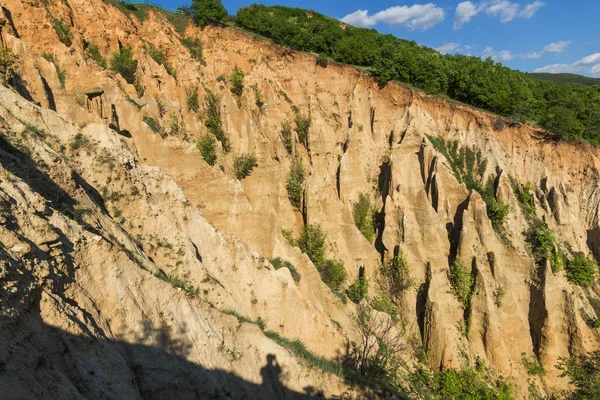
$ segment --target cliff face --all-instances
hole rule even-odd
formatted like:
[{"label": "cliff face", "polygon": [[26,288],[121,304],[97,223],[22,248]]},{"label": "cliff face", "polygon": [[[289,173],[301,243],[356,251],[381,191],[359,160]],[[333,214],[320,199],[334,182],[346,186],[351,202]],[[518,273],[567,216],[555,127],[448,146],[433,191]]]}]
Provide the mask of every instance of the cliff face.
[{"label": "cliff face", "polygon": [[[400,317],[407,342],[422,342],[432,368],[460,367],[482,361],[499,375],[513,378],[521,398],[566,388],[555,366],[560,358],[596,350],[599,333],[587,324],[597,318],[597,284],[588,290],[567,282],[564,271],[553,273],[549,263],[537,265],[524,238],[531,220],[511,186],[532,183],[532,215],[546,222],[567,254],[600,255],[598,151],[586,145],[551,141],[543,132],[391,83],[381,90],[364,72],[335,64],[320,68],[311,55],[293,53],[230,28],[187,29],[185,35],[202,41],[204,63],[192,57],[165,16],[150,11],[142,23],[100,0],[36,1],[4,0],[3,40],[19,57],[20,92],[0,87],[2,224],[0,228],[2,300],[0,386],[21,397],[196,398],[199,386],[213,397],[301,397],[300,393],[339,394],[349,389],[342,380],[310,369],[251,323],[243,323],[230,314],[261,322],[282,337],[301,340],[311,352],[331,359],[342,356],[346,342],[361,340],[352,321],[355,305],[343,302],[323,284],[312,262],[282,236],[282,228],[298,235],[304,223],[320,223],[327,235],[327,257],[343,260],[352,283],[363,265],[371,282],[370,297],[377,295],[380,265],[402,250],[410,265],[414,285],[401,296]],[[218,145],[216,166],[206,164],[194,142],[206,133],[204,111],[190,112],[186,99],[196,88],[203,106],[207,88],[216,95],[223,128],[232,145],[228,154]],[[91,61],[84,49],[94,43],[107,59],[122,46],[131,46],[137,63],[137,88]],[[380,216],[375,239],[369,243],[354,224],[351,208],[361,193],[369,194]],[[451,290],[448,266],[457,259],[469,266],[475,279],[470,306],[466,311]],[[466,188],[470,177],[490,186],[494,198],[511,206],[508,218],[498,230],[493,227],[482,195]],[[295,113],[312,118],[306,146],[297,141],[290,156],[280,134],[283,120],[293,121]],[[294,208],[287,197],[286,177],[295,156],[308,170],[301,209]],[[240,153],[256,153],[258,165],[244,180],[235,180],[233,162]],[[245,72],[243,94],[237,98],[219,76],[231,74],[235,66]],[[275,271],[268,260],[277,257],[291,261],[302,276],[296,283],[286,268]],[[71,27],[73,38],[69,48],[61,42],[52,26],[58,18]],[[536,360],[546,369],[545,377],[528,375],[525,360]],[[150,44],[167,56],[161,66],[149,54]],[[415,355],[409,350],[401,356],[410,364]],[[257,105],[256,91],[265,105]]]}]

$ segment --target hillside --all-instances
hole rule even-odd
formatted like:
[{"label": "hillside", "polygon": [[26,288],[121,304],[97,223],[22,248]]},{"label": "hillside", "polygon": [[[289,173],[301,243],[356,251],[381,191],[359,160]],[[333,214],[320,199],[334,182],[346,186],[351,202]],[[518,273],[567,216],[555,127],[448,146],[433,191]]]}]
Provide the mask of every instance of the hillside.
[{"label": "hillside", "polygon": [[538,128],[474,109],[391,82],[383,87],[369,74],[347,65],[319,63],[316,57],[274,44],[233,28],[173,24],[172,15],[148,7],[139,17],[102,0],[29,1],[5,0],[2,10],[2,53],[16,56],[0,95],[0,393],[8,399],[39,398],[167,399],[424,398],[545,398],[571,388],[558,367],[562,358],[575,358],[598,350],[599,289],[594,259],[600,257],[599,152],[594,146],[559,140]]},{"label": "hillside", "polygon": [[530,73],[535,78],[541,80],[550,81],[556,84],[569,84],[575,86],[587,86],[600,85],[600,78],[593,78],[576,74],[562,73]]}]

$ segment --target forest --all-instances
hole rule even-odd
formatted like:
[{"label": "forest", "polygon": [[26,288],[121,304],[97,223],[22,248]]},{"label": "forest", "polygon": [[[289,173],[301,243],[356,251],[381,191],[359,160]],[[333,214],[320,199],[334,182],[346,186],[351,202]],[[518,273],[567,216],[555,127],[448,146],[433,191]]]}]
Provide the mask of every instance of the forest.
[{"label": "forest", "polygon": [[600,85],[585,86],[566,83],[558,84],[549,80],[539,79],[533,75],[508,68],[490,58],[484,60],[473,56],[442,54],[435,50],[388,34],[380,34],[376,30],[350,26],[334,19],[309,10],[276,6],[253,5],[238,9],[235,24],[242,28],[266,37],[278,44],[297,50],[319,54],[318,63],[327,66],[327,60],[362,67],[371,72],[382,88],[391,80],[408,84],[431,94],[439,95],[522,122],[529,122],[556,134],[560,139],[583,140],[593,144],[600,144]]}]

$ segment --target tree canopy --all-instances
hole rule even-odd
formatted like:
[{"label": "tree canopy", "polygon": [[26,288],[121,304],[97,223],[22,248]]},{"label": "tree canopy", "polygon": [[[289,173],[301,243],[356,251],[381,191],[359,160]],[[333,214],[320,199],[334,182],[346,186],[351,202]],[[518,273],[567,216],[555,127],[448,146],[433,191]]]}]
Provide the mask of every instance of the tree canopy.
[{"label": "tree canopy", "polygon": [[201,27],[209,25],[217,25],[225,23],[228,17],[228,13],[222,4],[220,0],[193,0],[190,9],[192,19]]},{"label": "tree canopy", "polygon": [[483,60],[477,57],[460,55],[444,55],[433,49],[370,29],[354,27],[312,11],[277,6],[252,5],[238,10],[236,23],[241,27],[269,38],[276,43],[299,50],[321,54],[343,63],[365,67],[370,70],[382,87],[391,80],[407,83],[430,93],[444,95],[456,100],[523,122],[528,121],[533,122],[567,139],[584,139],[595,144],[600,144],[600,85],[587,86],[556,83],[538,79],[533,75],[508,68],[490,58]]}]

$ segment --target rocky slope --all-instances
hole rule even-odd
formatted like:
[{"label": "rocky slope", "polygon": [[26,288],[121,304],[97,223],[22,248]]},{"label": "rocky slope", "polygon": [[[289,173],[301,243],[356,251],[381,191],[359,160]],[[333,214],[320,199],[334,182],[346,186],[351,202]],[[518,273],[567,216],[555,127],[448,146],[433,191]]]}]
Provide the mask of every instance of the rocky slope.
[{"label": "rocky slope", "polygon": [[[314,394],[366,396],[336,376],[322,374],[266,336],[258,325],[242,320],[259,321],[281,337],[301,340],[311,352],[332,359],[343,355],[347,341],[361,341],[352,319],[356,306],[341,301],[322,281],[311,260],[282,236],[282,228],[298,235],[304,223],[319,223],[327,234],[327,257],[343,260],[352,283],[362,265],[371,281],[370,298],[378,292],[379,267],[401,250],[407,257],[415,284],[402,295],[400,313],[405,341],[423,344],[431,368],[460,367],[482,361],[498,375],[512,378],[519,398],[561,391],[567,386],[555,366],[560,358],[597,350],[598,332],[586,323],[597,318],[597,283],[589,290],[569,283],[564,272],[553,273],[549,264],[537,266],[523,235],[531,221],[510,184],[532,182],[533,214],[547,223],[566,252],[600,256],[598,151],[586,145],[554,142],[546,133],[393,84],[381,89],[365,73],[341,65],[317,66],[312,55],[293,53],[230,28],[187,29],[179,34],[161,13],[149,12],[143,22],[100,0],[35,1],[4,0],[2,39],[19,56],[18,81],[0,91],[2,224],[0,228],[1,258],[0,388],[12,398],[209,398],[295,398]],[[208,166],[194,144],[206,132],[204,111],[191,112],[185,103],[195,87],[203,106],[207,88],[216,95],[224,131],[232,144],[230,153],[218,146],[216,166]],[[492,181],[494,195],[512,209],[501,228],[494,229],[480,193],[468,190],[447,147],[454,143],[465,154],[474,154],[478,181]],[[93,42],[107,59],[122,46],[131,46],[137,62],[137,88],[90,59],[84,50]],[[475,284],[468,318],[452,291],[448,277],[449,265],[457,258],[472,268]],[[351,208],[361,192],[371,195],[382,217],[372,243],[354,225]],[[286,150],[280,134],[282,121],[294,119],[295,112],[312,119],[306,147],[296,141],[292,157]],[[295,209],[287,198],[286,177],[295,156],[308,172],[301,209]],[[234,177],[234,156],[255,152],[259,166],[241,182]],[[231,74],[235,66],[245,72],[243,94],[238,98],[219,76]],[[294,263],[302,278],[296,283],[286,268],[275,271],[268,261],[276,256]],[[193,57],[180,40],[184,36],[202,40],[204,63]],[[71,27],[72,45],[62,44],[53,27],[57,18]],[[547,372],[544,376],[528,375],[526,360],[538,360]],[[167,56],[161,66],[150,56],[151,45]],[[416,359],[413,350],[402,355],[408,365]],[[253,86],[265,100],[259,108]]]}]

